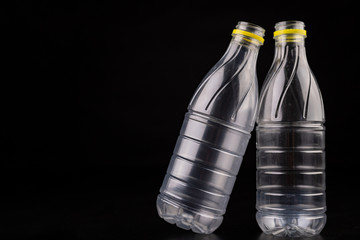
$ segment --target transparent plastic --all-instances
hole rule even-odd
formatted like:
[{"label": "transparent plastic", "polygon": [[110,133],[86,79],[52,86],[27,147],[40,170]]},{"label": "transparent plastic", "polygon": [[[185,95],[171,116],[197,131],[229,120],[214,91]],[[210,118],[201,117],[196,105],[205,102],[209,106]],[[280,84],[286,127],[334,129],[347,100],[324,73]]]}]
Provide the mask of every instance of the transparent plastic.
[{"label": "transparent plastic", "polygon": [[[222,221],[237,174],[255,122],[258,99],[258,88],[256,72],[256,63],[258,52],[261,42],[251,37],[240,34],[234,34],[229,46],[224,55],[205,77],[198,87],[190,103],[164,180],[157,199],[157,209],[161,218],[184,229],[190,229],[197,233],[209,234],[219,227]],[[236,28],[262,36],[264,35],[264,29],[256,25],[244,22],[239,22]]]},{"label": "transparent plastic", "polygon": [[[317,82],[307,62],[304,41],[305,35],[293,33],[295,34],[281,34],[275,38],[276,44],[274,60],[266,79],[260,95],[256,133],[257,141],[257,201],[256,205],[257,211],[256,218],[259,225],[264,233],[282,237],[309,237],[319,234],[326,222],[325,173],[325,143],[324,110],[322,98]],[[304,23],[297,21],[286,21],[278,23],[275,27],[276,30],[291,29],[304,29]]]}]

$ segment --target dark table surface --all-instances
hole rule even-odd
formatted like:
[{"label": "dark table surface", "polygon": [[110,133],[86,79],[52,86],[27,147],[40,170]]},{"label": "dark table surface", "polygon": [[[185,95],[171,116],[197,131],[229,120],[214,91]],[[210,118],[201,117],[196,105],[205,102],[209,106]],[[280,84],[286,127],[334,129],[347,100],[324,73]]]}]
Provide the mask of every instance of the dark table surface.
[{"label": "dark table surface", "polygon": [[[147,167],[136,169],[128,167],[100,167],[96,168],[65,170],[34,169],[20,170],[9,170],[3,174],[2,185],[3,193],[2,197],[0,235],[1,239],[165,239],[169,240],[202,239],[210,240],[233,239],[246,239],[267,240],[273,238],[262,233],[255,220],[255,177],[255,173],[239,175],[237,182],[235,186],[222,224],[213,234],[207,235],[197,234],[177,228],[158,217],[155,205],[157,195],[166,169],[162,169]],[[351,196],[352,192],[341,186],[328,182],[327,198],[328,202],[328,222],[320,236],[312,239],[330,240],[335,239],[360,239],[360,225],[357,219],[359,211],[356,207],[358,196]],[[250,166],[244,165],[242,170],[247,171]]]}]

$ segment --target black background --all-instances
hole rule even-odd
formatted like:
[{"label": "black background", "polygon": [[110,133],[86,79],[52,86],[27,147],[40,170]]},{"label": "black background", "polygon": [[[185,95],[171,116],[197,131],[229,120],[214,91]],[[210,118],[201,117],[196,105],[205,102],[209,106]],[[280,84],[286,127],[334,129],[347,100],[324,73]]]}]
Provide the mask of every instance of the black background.
[{"label": "black background", "polygon": [[165,222],[157,216],[155,201],[174,147],[188,103],[201,79],[220,58],[230,42],[232,30],[239,20],[255,23],[266,29],[265,42],[259,52],[257,69],[260,88],[272,61],[274,51],[273,30],[276,22],[286,20],[300,20],[305,22],[308,37],[306,41],[307,57],[320,86],[324,100],[326,117],[327,185],[328,222],[319,239],[360,239],[358,184],[357,128],[359,89],[357,49],[358,31],[356,6],[343,2],[339,4],[298,1],[235,1],[197,1],[186,5],[181,3],[99,2],[91,1],[66,5],[60,2],[37,2],[25,1],[1,8],[1,45],[2,73],[0,90],[1,100],[1,172],[0,239],[213,239],[273,239],[262,234],[255,221],[255,137],[251,139],[231,197],[223,223],[215,233],[207,236],[187,232]]}]

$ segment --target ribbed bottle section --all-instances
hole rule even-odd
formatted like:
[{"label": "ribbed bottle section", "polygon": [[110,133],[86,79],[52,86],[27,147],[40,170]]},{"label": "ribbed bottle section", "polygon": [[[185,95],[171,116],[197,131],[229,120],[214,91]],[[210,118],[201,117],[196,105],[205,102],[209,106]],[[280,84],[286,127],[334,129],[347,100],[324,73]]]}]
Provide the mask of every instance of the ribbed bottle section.
[{"label": "ribbed bottle section", "polygon": [[159,213],[168,222],[175,223],[180,227],[187,229],[191,229],[196,232],[207,233],[211,232],[221,224],[222,220],[222,216],[225,212],[229,199],[232,190],[241,164],[243,155],[250,137],[250,133],[216,119],[200,113],[192,112],[186,115],[165,179],[161,188],[158,200],[158,207],[160,205]]},{"label": "ribbed bottle section", "polygon": [[[256,207],[258,211],[257,216],[259,222],[264,223],[260,227],[266,232],[281,236],[293,236],[286,230],[299,231],[297,233],[312,236],[317,230],[321,230],[325,222],[326,216],[325,177],[325,129],[322,123],[314,123],[308,122],[303,124],[260,124],[257,128],[257,202]],[[278,233],[273,231],[283,231]]]}]

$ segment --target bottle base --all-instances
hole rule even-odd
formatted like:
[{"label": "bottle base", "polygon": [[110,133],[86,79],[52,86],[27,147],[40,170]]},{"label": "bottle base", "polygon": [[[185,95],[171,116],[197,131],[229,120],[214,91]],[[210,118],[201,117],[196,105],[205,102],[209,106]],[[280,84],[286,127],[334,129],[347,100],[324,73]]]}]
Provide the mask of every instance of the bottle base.
[{"label": "bottle base", "polygon": [[212,214],[208,212],[203,212],[195,211],[174,201],[160,194],[157,199],[157,209],[159,216],[169,223],[174,224],[183,229],[187,230],[191,230],[196,233],[209,234],[215,231],[222,223],[223,217],[218,215]]},{"label": "bottle base", "polygon": [[319,234],[324,227],[326,222],[326,213],[315,215],[283,215],[270,213],[258,212],[256,214],[256,219],[258,224],[264,233],[278,237],[293,237],[291,238],[300,237],[311,237]]}]

